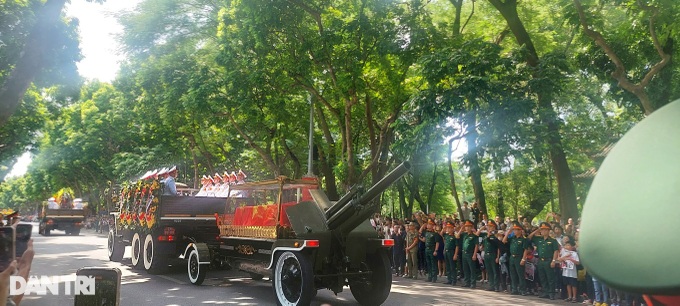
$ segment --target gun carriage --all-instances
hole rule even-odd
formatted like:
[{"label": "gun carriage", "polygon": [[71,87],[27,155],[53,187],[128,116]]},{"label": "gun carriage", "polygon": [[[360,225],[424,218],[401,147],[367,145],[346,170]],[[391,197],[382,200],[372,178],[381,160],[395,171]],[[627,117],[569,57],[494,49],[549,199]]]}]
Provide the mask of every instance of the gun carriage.
[{"label": "gun carriage", "polygon": [[216,243],[199,242],[188,245],[182,256],[187,262],[189,280],[192,284],[201,285],[212,262],[225,262],[233,268],[247,272],[255,279],[270,277],[277,303],[283,305],[307,305],[319,289],[329,289],[336,293],[343,291],[343,286],[348,285],[355,299],[362,305],[381,305],[390,294],[392,277],[389,258],[390,247],[395,243],[390,239],[382,239],[371,225],[369,219],[379,208],[376,198],[386,189],[409,170],[410,164],[406,162],[397,167],[364,193],[361,187],[353,188],[337,202],[331,202],[319,187],[316,179],[291,180],[282,176],[275,180],[242,184],[232,186],[223,210],[214,217],[220,234]]}]

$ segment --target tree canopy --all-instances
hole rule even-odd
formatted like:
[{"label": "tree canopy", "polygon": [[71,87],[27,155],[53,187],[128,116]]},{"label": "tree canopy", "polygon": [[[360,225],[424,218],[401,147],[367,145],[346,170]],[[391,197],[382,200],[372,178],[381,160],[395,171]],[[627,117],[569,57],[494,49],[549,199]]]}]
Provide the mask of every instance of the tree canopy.
[{"label": "tree canopy", "polygon": [[[591,184],[587,175],[579,175],[597,167],[602,149],[615,141],[643,117],[680,96],[677,66],[673,60],[678,26],[673,17],[679,8],[674,1],[547,0],[531,1],[502,0],[474,1],[463,0],[399,1],[351,0],[316,1],[282,0],[188,0],[146,0],[118,17],[124,29],[119,39],[126,58],[114,82],[81,81],[73,64],[80,59],[77,35],[78,21],[60,16],[64,1],[0,1],[0,79],[3,108],[11,99],[16,105],[3,109],[0,124],[0,174],[6,174],[19,155],[30,149],[34,158],[27,175],[0,183],[0,205],[31,208],[64,187],[102,209],[109,189],[152,168],[176,164],[180,170],[179,180],[196,188],[203,174],[244,169],[252,180],[284,175],[297,178],[306,174],[310,106],[315,118],[313,134],[313,169],[331,199],[336,199],[354,185],[375,183],[400,161],[411,160],[414,169],[382,196],[384,213],[409,216],[416,209],[448,214],[459,211],[462,201],[477,201],[484,214],[531,218],[552,211],[576,218]],[[23,67],[26,55],[42,59],[37,67]],[[42,54],[26,54],[26,49],[39,43]],[[42,18],[49,7],[51,18]]]}]

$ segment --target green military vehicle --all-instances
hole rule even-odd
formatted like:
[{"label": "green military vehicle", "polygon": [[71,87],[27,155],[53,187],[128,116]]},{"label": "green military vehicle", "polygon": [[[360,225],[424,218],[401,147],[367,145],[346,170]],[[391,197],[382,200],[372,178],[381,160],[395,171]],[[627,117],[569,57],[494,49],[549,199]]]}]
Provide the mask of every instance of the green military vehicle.
[{"label": "green military vehicle", "polygon": [[191,283],[199,285],[203,282],[212,262],[225,262],[233,268],[248,272],[253,279],[270,278],[278,305],[308,305],[319,289],[329,289],[336,293],[341,292],[345,284],[349,286],[354,297],[361,305],[380,305],[386,300],[390,292],[392,279],[389,256],[393,240],[381,238],[368,220],[379,208],[374,199],[409,170],[411,164],[404,162],[364,193],[361,188],[354,188],[334,204],[318,186],[316,179],[293,180],[283,177],[273,180],[232,186],[223,212],[215,216],[220,232],[217,245],[197,242],[188,246],[182,257],[187,260],[188,276]]}]

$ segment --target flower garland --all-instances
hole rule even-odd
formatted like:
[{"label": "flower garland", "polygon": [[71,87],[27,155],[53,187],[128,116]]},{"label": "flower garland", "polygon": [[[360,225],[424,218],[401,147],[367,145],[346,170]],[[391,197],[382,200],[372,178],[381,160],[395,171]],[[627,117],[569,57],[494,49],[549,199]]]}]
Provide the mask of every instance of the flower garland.
[{"label": "flower garland", "polygon": [[160,192],[160,184],[158,180],[141,180],[131,183],[124,183],[121,189],[119,196],[114,196],[118,201],[120,209],[119,217],[116,221],[121,228],[132,230],[142,233],[147,233],[154,229],[156,222],[156,212],[158,207]]}]

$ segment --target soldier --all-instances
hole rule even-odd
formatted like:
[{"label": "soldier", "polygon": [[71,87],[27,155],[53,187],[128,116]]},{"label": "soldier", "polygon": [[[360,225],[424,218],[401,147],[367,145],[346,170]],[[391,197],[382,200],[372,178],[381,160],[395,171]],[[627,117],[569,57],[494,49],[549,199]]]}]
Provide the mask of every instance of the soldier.
[{"label": "soldier", "polygon": [[427,224],[421,227],[421,233],[425,232],[424,233],[424,237],[420,240],[425,242],[426,269],[427,273],[427,282],[436,282],[437,278],[437,268],[436,251],[438,247],[438,242],[436,242],[436,235],[438,235],[434,230],[435,221],[431,219],[428,219]]},{"label": "soldier", "polygon": [[[529,237],[536,247],[538,254],[538,267],[539,280],[543,291],[539,298],[549,298],[554,301],[555,297],[555,274],[554,270],[559,250],[559,243],[555,239],[550,237],[549,234],[552,227],[546,222],[542,222],[539,228],[530,234]],[[540,231],[541,236],[535,236]]]},{"label": "soldier", "polygon": [[[498,274],[498,267],[500,255],[499,240],[495,235],[497,224],[492,220],[488,220],[485,226],[481,227],[476,234],[483,238],[482,242],[484,251],[484,261],[489,281],[489,287],[486,291],[499,291]],[[482,229],[486,229],[488,233],[481,233]]]},{"label": "soldier", "polygon": [[418,233],[416,230],[416,223],[412,221],[413,222],[408,223],[408,228],[406,236],[406,258],[407,262],[408,278],[417,279],[418,259],[418,243],[419,245],[418,237]]},{"label": "soldier", "polygon": [[461,287],[468,287],[474,289],[476,288],[477,272],[477,268],[476,264],[477,258],[477,254],[479,247],[479,241],[477,236],[474,231],[474,223],[468,219],[460,230],[465,232],[459,234],[460,239],[462,242],[462,265],[464,273],[464,285]]},{"label": "soldier", "polygon": [[457,276],[456,265],[457,255],[459,251],[458,242],[454,230],[454,225],[452,222],[448,221],[445,228],[446,232],[443,239],[444,241],[444,252],[446,267],[447,276],[447,280],[446,284],[455,285]]},{"label": "soldier", "polygon": [[524,236],[523,229],[519,223],[515,223],[512,228],[513,236],[509,238],[511,231],[507,230],[502,242],[505,244],[509,244],[510,253],[509,264],[510,268],[509,271],[511,278],[511,294],[516,295],[520,294],[524,296],[528,294],[526,291],[526,285],[524,264],[526,260],[527,249],[530,245],[530,240]]}]

